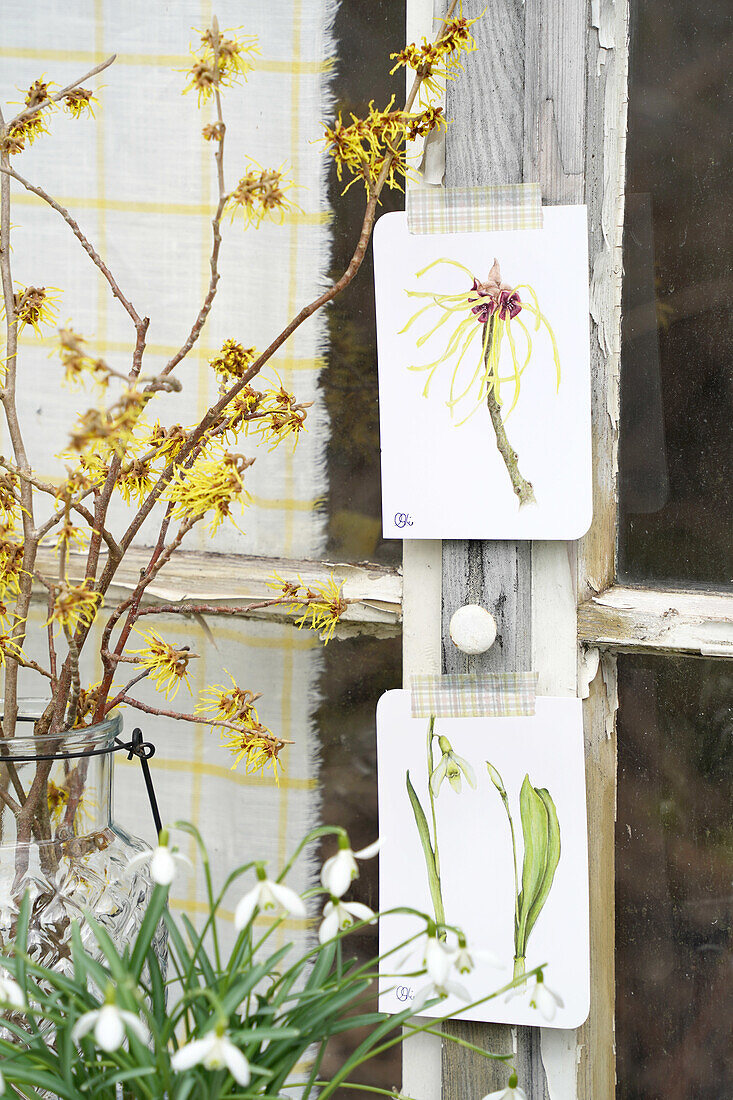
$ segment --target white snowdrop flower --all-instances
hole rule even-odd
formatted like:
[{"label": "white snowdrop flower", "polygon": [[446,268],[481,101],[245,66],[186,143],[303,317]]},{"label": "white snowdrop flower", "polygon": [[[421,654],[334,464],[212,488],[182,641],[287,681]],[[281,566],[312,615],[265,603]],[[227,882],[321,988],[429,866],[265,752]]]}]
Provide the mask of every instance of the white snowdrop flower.
[{"label": "white snowdrop flower", "polygon": [[372,921],[375,915],[372,909],[367,906],[357,902],[345,902],[337,898],[332,898],[325,906],[323,912],[323,919],[319,928],[319,939],[322,944],[333,938],[337,933],[350,927],[357,921]]},{"label": "white snowdrop flower", "polygon": [[237,1083],[243,1087],[250,1083],[250,1068],[246,1058],[223,1030],[218,1030],[205,1035],[203,1038],[191,1041],[180,1048],[171,1056],[171,1067],[177,1071],[183,1071],[200,1064],[206,1069],[215,1070],[226,1068]]},{"label": "white snowdrop flower", "polygon": [[267,878],[263,866],[257,865],[258,880],[255,886],[240,899],[235,910],[234,924],[237,931],[241,931],[249,922],[258,908],[265,911],[280,907],[293,916],[302,918],[307,915],[306,906],[299,894],[290,888]]},{"label": "white snowdrop flower", "polygon": [[147,1042],[149,1038],[148,1030],[136,1014],[119,1008],[114,1002],[108,1001],[99,1009],[85,1013],[76,1021],[71,1034],[72,1041],[77,1042],[93,1030],[94,1040],[99,1048],[108,1053],[118,1049],[124,1041],[127,1031],[131,1032],[142,1042]]},{"label": "white snowdrop flower", "polygon": [[504,1089],[496,1091],[486,1095],[482,1100],[527,1100],[526,1092],[518,1085],[518,1079],[516,1074],[512,1073],[509,1079],[507,1087]]},{"label": "white snowdrop flower", "polygon": [[427,936],[423,958],[423,965],[431,982],[437,987],[442,987],[447,980],[453,967],[456,956],[456,952],[452,949],[435,934]]},{"label": "white snowdrop flower", "polygon": [[438,740],[439,747],[442,754],[441,758],[430,777],[430,786],[433,796],[437,798],[443,781],[447,777],[451,786],[456,793],[461,793],[463,775],[470,786],[475,790],[477,785],[475,772],[471,764],[453,751],[451,743],[442,735]]},{"label": "white snowdrop flower", "polygon": [[530,1006],[537,1009],[549,1023],[555,1018],[557,1007],[564,1008],[564,1002],[558,994],[545,985],[541,972],[537,977],[529,999]]},{"label": "white snowdrop flower", "polygon": [[472,999],[470,993],[461,984],[447,978],[442,982],[431,982],[418,991],[412,1001],[412,1012],[417,1015],[429,1001],[437,997],[445,998],[452,995],[462,1000],[466,1003],[470,1003]]},{"label": "white snowdrop flower", "polygon": [[351,849],[345,836],[340,836],[339,841],[339,849],[336,854],[325,861],[321,873],[321,883],[331,896],[338,898],[343,896],[353,879],[359,876],[357,861],[371,858],[376,855],[379,849],[379,840],[364,848],[355,852]]},{"label": "white snowdrop flower", "polygon": [[8,931],[12,928],[13,922],[18,913],[18,908],[15,902],[12,891],[12,884],[14,876],[12,873],[0,879],[0,930],[4,931]]},{"label": "white snowdrop flower", "polygon": [[129,869],[134,870],[148,862],[150,875],[154,883],[163,886],[170,886],[177,872],[176,863],[184,863],[192,867],[191,860],[175,847],[169,847],[167,841],[167,835],[164,830],[161,834],[161,842],[152,850],[140,853],[131,858],[128,865]]},{"label": "white snowdrop flower", "polygon": [[25,1000],[21,989],[17,982],[4,970],[0,972],[0,1004],[5,1007],[22,1008],[25,1006]]}]

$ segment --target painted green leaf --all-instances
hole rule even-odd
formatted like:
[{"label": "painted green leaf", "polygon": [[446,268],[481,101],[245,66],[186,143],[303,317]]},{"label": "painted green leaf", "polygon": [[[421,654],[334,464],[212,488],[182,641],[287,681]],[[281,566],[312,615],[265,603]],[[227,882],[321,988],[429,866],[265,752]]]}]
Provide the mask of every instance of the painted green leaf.
[{"label": "painted green leaf", "polygon": [[526,954],[527,923],[533,905],[543,880],[547,859],[548,833],[548,812],[544,801],[530,783],[529,776],[525,775],[520,794],[520,811],[524,843],[524,855],[522,873],[521,907],[519,917],[519,926],[515,949],[517,955],[522,956]]},{"label": "painted green leaf", "polygon": [[559,861],[561,852],[561,842],[559,820],[554,802],[547,789],[543,788],[535,788],[536,794],[542,799],[547,813],[548,823],[547,858],[542,881],[530,909],[526,924],[525,943],[528,939],[533,928],[548,897]]},{"label": "painted green leaf", "polygon": [[406,771],[406,785],[425,858],[429,887],[437,922],[444,923],[445,918],[440,883],[436,870],[434,853],[431,843],[429,829],[426,817],[418,797],[411,783],[409,771]]}]

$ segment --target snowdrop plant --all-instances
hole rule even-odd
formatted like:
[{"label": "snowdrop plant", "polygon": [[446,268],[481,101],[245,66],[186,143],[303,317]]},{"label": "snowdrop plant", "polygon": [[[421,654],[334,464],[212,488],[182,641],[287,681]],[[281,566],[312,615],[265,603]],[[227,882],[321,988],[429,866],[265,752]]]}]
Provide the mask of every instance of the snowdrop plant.
[{"label": "snowdrop plant", "polygon": [[[235,868],[215,891],[204,842],[193,826],[179,824],[197,843],[209,903],[197,928],[186,914],[176,919],[167,908],[169,882],[157,882],[135,939],[120,951],[94,916],[86,915],[96,938],[95,951],[86,950],[76,923],[71,934],[72,969],[67,975],[40,964],[28,951],[29,894],[20,901],[15,942],[2,959],[7,971],[0,973],[0,1061],[3,1076],[0,1092],[26,1097],[52,1095],[62,1100],[91,1096],[104,1100],[152,1100],[250,1100],[260,1096],[280,1100],[298,1094],[306,1100],[331,1097],[365,1062],[422,1031],[434,1032],[441,1020],[416,1021],[416,1008],[434,1007],[455,988],[454,973],[465,958],[465,939],[458,929],[438,926],[429,916],[405,907],[394,912],[419,918],[419,930],[385,955],[359,963],[348,955],[348,931],[393,914],[378,914],[357,902],[345,901],[338,892],[344,881],[333,870],[348,866],[348,887],[356,860],[374,852],[372,847],[355,853],[343,828],[325,827],[309,832],[280,873],[269,876],[263,863],[252,861]],[[372,998],[381,964],[382,978],[392,964],[388,957],[408,950],[418,955],[414,975],[427,981],[413,1003],[395,1016],[373,1011]],[[327,887],[316,886],[301,896],[286,882],[298,857],[325,837],[336,837],[340,848],[322,869]],[[326,897],[319,937],[301,949],[288,942],[283,923],[286,917],[303,915]],[[240,882],[253,871],[258,881],[239,897],[234,945],[226,953],[222,946],[222,905],[242,889]],[[357,1046],[328,1077],[321,1073],[328,1042],[358,1028]],[[162,921],[168,936],[167,976],[153,947]],[[515,983],[510,982],[481,1000],[500,996]],[[170,876],[166,857],[158,856],[165,880]],[[392,1092],[369,1085],[369,1091],[393,1097]],[[172,855],[166,835],[159,848]],[[511,1056],[478,1053],[510,1062]],[[459,947],[445,941],[447,932]]]},{"label": "snowdrop plant", "polygon": [[499,772],[489,761],[485,762],[492,783],[499,794],[509,823],[513,855],[514,879],[514,978],[524,976],[528,941],[550,893],[561,854],[561,832],[555,804],[547,788],[535,788],[526,774],[520,792],[520,814],[524,845],[521,880],[518,871],[516,836],[506,788]]},{"label": "snowdrop plant", "polygon": [[[444,925],[446,918],[442,890],[436,809],[436,801],[440,793],[443,782],[446,778],[455,793],[460,794],[462,790],[462,779],[465,778],[469,786],[475,789],[476,781],[474,769],[467,760],[455,753],[449,740],[435,732],[435,716],[431,716],[428,725],[426,750],[428,782],[427,786],[430,814],[430,823],[412,783],[408,769],[406,776],[406,785],[425,859],[429,886],[436,922]],[[436,763],[436,740],[439,756]]]}]

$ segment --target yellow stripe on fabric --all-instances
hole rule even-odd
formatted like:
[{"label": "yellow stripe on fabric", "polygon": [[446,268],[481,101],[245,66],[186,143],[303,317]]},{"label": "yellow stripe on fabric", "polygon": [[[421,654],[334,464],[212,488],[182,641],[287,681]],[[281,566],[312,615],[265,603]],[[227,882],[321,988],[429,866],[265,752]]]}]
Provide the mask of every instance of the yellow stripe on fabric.
[{"label": "yellow stripe on fabric", "polygon": [[[212,174],[217,170],[211,142],[199,142],[200,172],[200,192],[202,204],[210,209],[212,201]],[[201,241],[200,300],[204,301],[208,295],[211,276],[210,258],[213,245],[213,239],[210,226],[205,222],[201,222]],[[197,397],[198,421],[201,422],[209,406],[211,372],[205,360],[197,356]],[[212,22],[211,3],[207,0],[202,0],[200,7],[200,19],[202,27],[210,27]],[[206,550],[207,536],[201,525],[196,529],[195,536],[199,550]],[[213,122],[215,115],[214,99],[202,104],[206,121]],[[216,189],[218,198],[218,184]]]},{"label": "yellow stripe on fabric", "polygon": [[[242,773],[222,765],[213,764],[204,760],[197,762],[185,759],[165,758],[156,754],[154,767],[173,772],[189,772],[194,764],[200,774],[215,778],[226,779],[236,785],[251,788],[273,788],[274,782],[271,774],[259,775]],[[279,786],[280,790],[295,791],[312,791],[318,788],[317,778],[297,778],[281,773]],[[120,767],[138,768],[137,760],[129,761],[125,758],[118,762]],[[204,736],[209,732],[214,735],[215,731],[213,727],[206,728],[200,727]]]},{"label": "yellow stripe on fabric", "polygon": [[[110,55],[102,50],[61,50],[32,48],[0,47],[0,57],[41,61],[76,62],[92,67],[107,59]],[[334,68],[332,60],[316,61],[286,61],[262,58],[258,58],[252,62],[254,70],[271,73],[291,73],[296,72],[300,75],[312,74],[317,75],[328,73]],[[139,54],[117,53],[115,65],[142,66],[179,69],[187,72],[191,65],[191,57],[187,54]]]},{"label": "yellow stripe on fabric", "polygon": [[[138,200],[131,200],[91,197],[53,196],[61,206],[78,210],[103,210],[109,212],[116,212],[205,217],[211,218],[213,207],[202,203],[173,203]],[[284,214],[283,224],[299,224],[311,226],[323,226],[330,222],[332,215],[326,211],[311,212],[303,211],[294,211]],[[23,191],[13,195],[13,203],[18,205],[45,206],[45,201],[32,193]]]},{"label": "yellow stripe on fabric", "polygon": [[[324,361],[321,357],[275,356],[263,368],[262,378],[267,379],[267,371],[270,366],[279,371],[308,372],[316,372],[322,369]],[[115,352],[132,354],[135,346],[133,341],[100,340],[95,337],[89,340],[89,344],[94,346],[95,351],[101,353]],[[54,336],[41,337],[21,334],[18,339],[19,345],[24,347],[39,346],[55,349],[58,345],[58,338]],[[146,346],[146,355],[158,355],[169,358],[179,351],[181,345],[171,345],[149,342]],[[199,340],[186,358],[199,356],[210,360],[221,348],[209,346]]]}]

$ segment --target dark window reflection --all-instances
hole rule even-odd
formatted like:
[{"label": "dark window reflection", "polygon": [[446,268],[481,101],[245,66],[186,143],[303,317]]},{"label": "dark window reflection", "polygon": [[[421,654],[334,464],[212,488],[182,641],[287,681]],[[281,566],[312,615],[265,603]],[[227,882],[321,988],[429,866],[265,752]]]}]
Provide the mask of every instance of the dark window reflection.
[{"label": "dark window reflection", "polygon": [[[343,560],[400,561],[402,541],[381,539],[381,492],[373,274],[371,247],[356,279],[330,306],[329,350],[322,382],[331,420],[331,439],[329,447],[329,556]],[[393,93],[398,104],[404,96],[404,75],[389,76],[389,55],[404,46],[405,0],[342,0],[336,20],[336,32],[339,45],[337,73],[333,86],[336,113],[363,115],[372,98],[378,107],[386,106]],[[345,196],[340,196],[346,179],[340,185],[333,170],[330,179],[330,202],[334,213],[333,274],[337,277],[346,269],[358,239],[365,207],[364,189],[355,184]],[[384,190],[381,205],[381,213],[404,207],[402,192]]]},{"label": "dark window reflection", "polygon": [[[321,742],[322,823],[341,825],[347,829],[354,849],[358,850],[373,842],[378,834],[376,762],[376,703],[384,692],[401,686],[401,638],[381,639],[358,638],[330,643],[325,650],[325,667],[321,686],[323,701],[315,716]],[[399,1087],[401,1079],[401,1058],[398,1047],[369,1062],[356,1073],[352,1080],[387,1090]],[[378,910],[378,861],[374,859],[361,863],[359,877],[349,891],[348,898]],[[328,1079],[365,1037],[367,1032],[352,1032],[333,1038],[323,1064],[324,1078]],[[373,925],[349,938],[349,953],[362,963],[378,954],[377,928]],[[358,1095],[355,1090],[338,1090],[336,1095],[344,1100]],[[333,854],[333,841],[324,846],[325,855]],[[377,1010],[376,996],[368,1010]]]},{"label": "dark window reflection", "polygon": [[623,656],[619,658],[620,689],[616,891],[617,919],[617,1100],[722,1100],[733,1095],[733,1046],[730,1039],[733,1016],[733,960],[731,938],[733,906],[733,670],[730,662]]},{"label": "dark window reflection", "polygon": [[733,281],[731,277],[731,115],[726,87],[730,66],[731,23],[726,5],[719,0],[691,4],[685,0],[639,0],[631,5],[632,24],[623,294],[620,566],[623,573],[635,580],[728,582],[733,574],[731,546],[731,480],[733,469],[730,302]]}]

